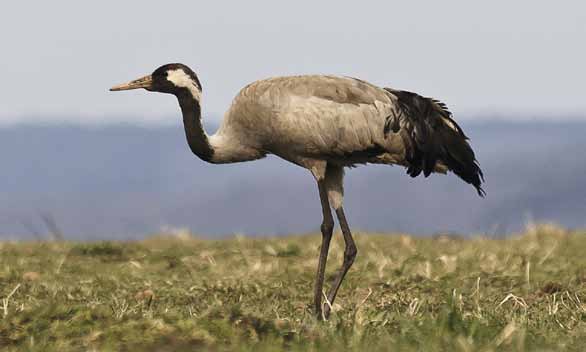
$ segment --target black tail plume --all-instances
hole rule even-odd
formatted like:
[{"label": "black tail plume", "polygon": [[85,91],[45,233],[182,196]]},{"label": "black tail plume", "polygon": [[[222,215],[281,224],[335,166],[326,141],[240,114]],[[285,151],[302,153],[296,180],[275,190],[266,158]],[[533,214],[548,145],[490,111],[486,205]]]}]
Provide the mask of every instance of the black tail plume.
[{"label": "black tail plume", "polygon": [[481,185],[484,180],[482,171],[472,149],[467,141],[468,139],[460,127],[453,119],[445,104],[439,101],[421,96],[415,93],[384,88],[397,99],[398,108],[395,114],[388,116],[385,128],[385,133],[392,131],[401,135],[406,148],[406,160],[408,165],[407,172],[410,176],[417,177],[422,171],[427,178],[437,166],[438,162],[444,165],[463,180],[476,188],[478,194],[482,197],[486,194]]}]

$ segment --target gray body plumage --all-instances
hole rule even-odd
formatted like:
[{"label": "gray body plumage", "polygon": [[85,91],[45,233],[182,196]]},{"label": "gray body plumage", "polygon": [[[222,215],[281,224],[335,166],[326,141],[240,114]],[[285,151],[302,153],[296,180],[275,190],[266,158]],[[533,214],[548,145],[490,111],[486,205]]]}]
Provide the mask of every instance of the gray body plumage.
[{"label": "gray body plumage", "polygon": [[336,166],[344,167],[367,163],[378,163],[402,165],[408,168],[408,174],[413,177],[423,172],[426,177],[432,172],[453,171],[465,181],[474,185],[480,195],[485,194],[481,187],[482,173],[464,134],[442,102],[409,92],[379,87],[356,78],[319,75],[307,75],[271,78],[255,82],[243,88],[235,98],[212,142],[217,142],[216,162],[229,162],[257,159],[270,152],[284,159],[308,168],[316,160],[324,161]]},{"label": "gray body plumage", "polygon": [[271,153],[298,164],[305,158],[324,160],[342,166],[351,166],[358,163],[377,162],[400,163],[404,152],[403,145],[397,133],[385,133],[385,124],[389,116],[395,115],[396,103],[392,95],[382,89],[363,81],[351,78],[331,76],[310,75],[304,76],[278,77],[255,82],[247,86],[239,92],[225,116],[222,124],[216,134],[226,141],[231,140],[250,146],[251,158]]}]

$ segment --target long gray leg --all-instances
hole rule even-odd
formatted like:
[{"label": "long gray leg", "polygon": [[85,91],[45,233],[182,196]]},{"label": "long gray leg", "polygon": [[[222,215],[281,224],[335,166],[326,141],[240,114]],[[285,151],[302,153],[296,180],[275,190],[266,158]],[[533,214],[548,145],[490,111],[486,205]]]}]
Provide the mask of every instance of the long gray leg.
[{"label": "long gray leg", "polygon": [[332,236],[334,223],[330,208],[326,185],[323,179],[318,181],[318,186],[323,215],[323,220],[321,225],[322,241],[316,278],[314,293],[314,311],[318,319],[322,318],[322,294],[325,270],[326,264],[330,243]]},{"label": "long gray leg", "polygon": [[[336,214],[341,228],[345,243],[344,257],[342,265],[336,276],[328,294],[328,299],[331,305],[333,304],[340,286],[346,274],[352,265],[357,254],[357,248],[354,241],[349,227],[344,212],[343,207],[340,206],[336,211]],[[326,305],[324,313],[326,319],[329,315],[330,311],[330,307]]]}]

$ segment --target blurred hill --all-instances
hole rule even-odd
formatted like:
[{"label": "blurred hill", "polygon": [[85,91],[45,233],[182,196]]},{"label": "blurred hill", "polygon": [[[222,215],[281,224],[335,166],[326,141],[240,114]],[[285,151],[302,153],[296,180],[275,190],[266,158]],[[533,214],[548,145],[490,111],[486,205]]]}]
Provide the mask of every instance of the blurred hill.
[{"label": "blurred hill", "polygon": [[[196,233],[213,236],[234,233],[267,235],[311,231],[318,228],[321,220],[317,191],[311,176],[304,170],[273,157],[258,161],[231,165],[208,165],[191,154],[186,144],[180,122],[172,127],[141,127],[120,125],[99,127],[62,126],[13,126],[0,128],[0,238],[24,238],[45,237],[48,230],[44,218],[55,223],[68,239],[137,238],[165,227],[188,227]],[[462,122],[485,173],[487,197],[481,200],[472,188],[453,175],[411,179],[400,167],[372,166],[348,170],[346,180],[346,208],[352,228],[372,231],[401,231],[420,234],[443,232],[501,234],[519,230],[526,221],[553,221],[570,228],[586,226],[586,188],[584,182],[586,171],[586,122],[511,122]]]}]

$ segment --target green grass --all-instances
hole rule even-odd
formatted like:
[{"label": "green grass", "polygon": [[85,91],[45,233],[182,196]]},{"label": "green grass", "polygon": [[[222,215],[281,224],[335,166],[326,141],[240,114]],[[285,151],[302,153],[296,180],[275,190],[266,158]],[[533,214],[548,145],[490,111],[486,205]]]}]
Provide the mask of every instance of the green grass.
[{"label": "green grass", "polygon": [[[317,322],[311,312],[312,289],[321,236],[315,235],[260,239],[238,237],[219,241],[203,240],[184,235],[155,237],[139,242],[63,243],[0,243],[0,351],[57,351],[80,350],[121,351],[242,350],[246,351],[291,350],[508,351],[582,350],[586,343],[586,292],[586,232],[567,231],[551,225],[530,226],[526,233],[500,240],[482,238],[462,239],[455,237],[417,238],[399,234],[391,235],[356,233],[358,256],[342,287],[329,322]],[[342,261],[343,241],[337,232],[331,248],[327,275],[330,280]]]}]

